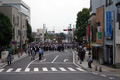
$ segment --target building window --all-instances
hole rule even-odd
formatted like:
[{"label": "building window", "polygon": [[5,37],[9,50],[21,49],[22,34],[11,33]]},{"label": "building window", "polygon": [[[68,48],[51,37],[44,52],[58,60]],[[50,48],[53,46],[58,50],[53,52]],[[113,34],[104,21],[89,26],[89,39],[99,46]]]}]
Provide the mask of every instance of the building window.
[{"label": "building window", "polygon": [[113,0],[106,0],[106,7],[112,5],[113,4]]},{"label": "building window", "polygon": [[19,27],[19,17],[17,17],[17,24]]}]

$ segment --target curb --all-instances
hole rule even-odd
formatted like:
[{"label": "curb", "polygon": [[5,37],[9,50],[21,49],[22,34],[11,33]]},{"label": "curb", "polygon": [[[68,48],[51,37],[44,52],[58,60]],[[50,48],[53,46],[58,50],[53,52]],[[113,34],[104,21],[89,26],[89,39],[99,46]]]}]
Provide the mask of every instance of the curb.
[{"label": "curb", "polygon": [[92,69],[90,69],[83,66],[77,63],[76,59],[76,55],[74,51],[71,49],[73,54],[74,59],[73,57],[73,63],[78,66],[85,70],[90,71],[95,71]]}]

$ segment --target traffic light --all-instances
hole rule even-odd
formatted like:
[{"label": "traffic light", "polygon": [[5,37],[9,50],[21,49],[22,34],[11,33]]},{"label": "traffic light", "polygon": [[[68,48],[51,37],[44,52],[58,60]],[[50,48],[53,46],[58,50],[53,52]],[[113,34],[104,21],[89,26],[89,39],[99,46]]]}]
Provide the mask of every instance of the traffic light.
[{"label": "traffic light", "polygon": [[72,29],[64,29],[64,31],[72,31]]},{"label": "traffic light", "polygon": [[67,29],[64,29],[64,31],[67,31]]},{"label": "traffic light", "polygon": [[72,29],[68,29],[68,31],[72,31]]}]

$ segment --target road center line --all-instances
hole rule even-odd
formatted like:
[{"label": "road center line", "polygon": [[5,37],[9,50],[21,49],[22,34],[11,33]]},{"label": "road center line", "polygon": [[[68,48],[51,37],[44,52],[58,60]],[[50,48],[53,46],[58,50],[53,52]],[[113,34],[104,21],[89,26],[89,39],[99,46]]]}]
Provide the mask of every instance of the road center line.
[{"label": "road center line", "polygon": [[51,63],[54,63],[55,61],[58,57],[58,55],[57,55]]}]

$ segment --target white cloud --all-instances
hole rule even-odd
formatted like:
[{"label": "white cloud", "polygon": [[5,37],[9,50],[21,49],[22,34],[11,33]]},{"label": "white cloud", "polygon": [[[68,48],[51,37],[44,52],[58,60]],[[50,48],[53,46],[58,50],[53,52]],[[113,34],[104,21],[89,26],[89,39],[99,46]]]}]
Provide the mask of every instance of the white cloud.
[{"label": "white cloud", "polygon": [[90,4],[90,0],[22,0],[31,7],[31,23],[33,31],[36,31],[36,29],[41,28],[42,28],[42,25],[45,24],[47,25],[48,30],[53,30],[53,27],[55,27],[56,32],[60,32],[64,29],[62,28],[66,28],[68,27],[70,23],[74,25],[76,21],[77,13],[82,10],[82,8],[86,7],[89,8]]}]

